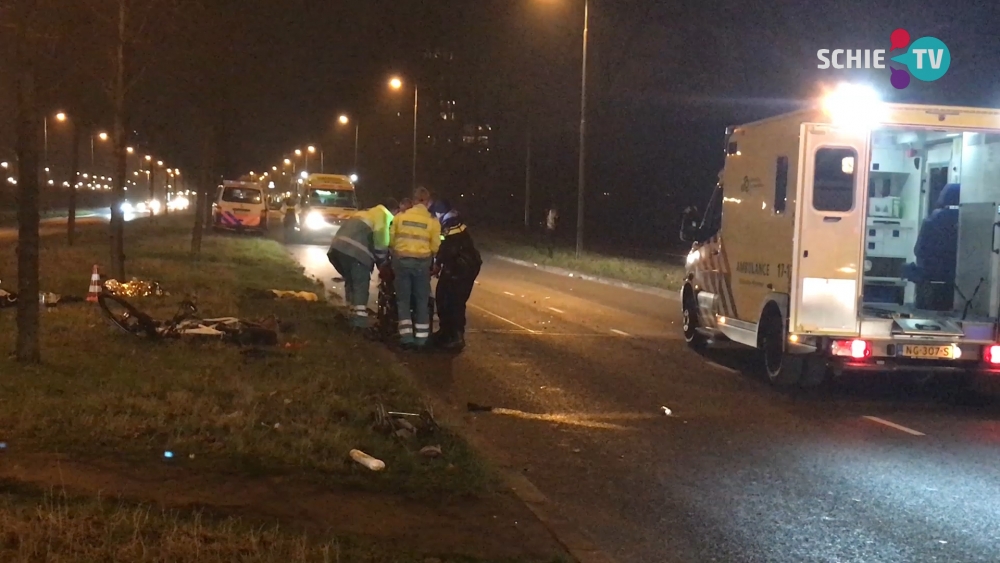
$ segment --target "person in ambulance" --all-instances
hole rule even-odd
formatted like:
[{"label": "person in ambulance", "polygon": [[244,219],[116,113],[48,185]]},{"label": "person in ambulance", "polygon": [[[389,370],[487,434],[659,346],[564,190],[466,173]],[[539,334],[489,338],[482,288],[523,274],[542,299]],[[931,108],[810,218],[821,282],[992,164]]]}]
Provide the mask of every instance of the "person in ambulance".
[{"label": "person in ambulance", "polygon": [[916,263],[907,264],[904,273],[905,277],[916,285],[916,296],[915,305],[918,309],[940,311],[950,311],[954,304],[958,241],[960,185],[952,183],[945,186],[940,193],[935,209],[922,223],[914,249]]}]

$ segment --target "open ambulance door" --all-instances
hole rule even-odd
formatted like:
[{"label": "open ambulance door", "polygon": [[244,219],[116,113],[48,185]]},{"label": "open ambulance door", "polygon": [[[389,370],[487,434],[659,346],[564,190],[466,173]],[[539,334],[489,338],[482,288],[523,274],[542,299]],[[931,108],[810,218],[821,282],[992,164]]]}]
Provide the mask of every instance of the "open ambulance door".
[{"label": "open ambulance door", "polygon": [[793,267],[789,313],[789,332],[800,334],[816,333],[850,336],[859,334],[858,308],[860,303],[866,209],[866,196],[869,138],[868,131],[839,129],[826,124],[804,124],[801,129],[801,144]]}]

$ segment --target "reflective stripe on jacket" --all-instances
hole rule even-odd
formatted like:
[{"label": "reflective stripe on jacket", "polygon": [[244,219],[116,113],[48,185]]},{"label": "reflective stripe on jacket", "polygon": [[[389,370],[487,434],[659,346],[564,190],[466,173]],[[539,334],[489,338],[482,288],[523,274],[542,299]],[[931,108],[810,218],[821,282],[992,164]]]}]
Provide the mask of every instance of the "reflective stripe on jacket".
[{"label": "reflective stripe on jacket", "polygon": [[439,221],[431,215],[423,204],[418,204],[394,218],[391,228],[391,247],[395,256],[403,258],[429,258],[439,251],[440,242],[441,226]]},{"label": "reflective stripe on jacket", "polygon": [[389,224],[393,215],[383,206],[379,205],[369,209],[360,211],[341,225],[330,246],[330,251],[337,251],[356,259],[371,270],[376,262],[384,259],[389,240]]}]

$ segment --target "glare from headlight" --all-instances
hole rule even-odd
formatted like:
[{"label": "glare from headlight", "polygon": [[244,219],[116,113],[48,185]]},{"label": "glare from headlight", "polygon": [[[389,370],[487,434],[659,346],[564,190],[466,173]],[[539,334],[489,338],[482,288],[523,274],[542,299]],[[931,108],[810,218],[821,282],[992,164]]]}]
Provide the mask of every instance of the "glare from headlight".
[{"label": "glare from headlight", "polygon": [[149,203],[150,207],[154,213],[158,213],[161,205],[159,201],[154,199]]},{"label": "glare from headlight", "polygon": [[123,202],[120,207],[120,211],[125,214],[132,213],[133,209],[132,205],[128,202]]},{"label": "glare from headlight", "polygon": [[313,211],[308,214],[305,221],[306,227],[312,230],[316,230],[324,228],[327,224],[322,214],[316,211]]},{"label": "glare from headlight", "polygon": [[141,202],[137,204],[135,208],[137,212],[141,213],[145,213],[147,209],[145,202]]}]

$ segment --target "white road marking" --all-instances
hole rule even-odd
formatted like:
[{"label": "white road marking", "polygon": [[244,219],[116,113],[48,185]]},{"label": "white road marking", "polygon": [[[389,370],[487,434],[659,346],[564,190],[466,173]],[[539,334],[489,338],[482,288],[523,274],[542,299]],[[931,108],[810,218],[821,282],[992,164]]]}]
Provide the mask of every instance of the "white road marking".
[{"label": "white road marking", "polygon": [[557,313],[564,314],[565,312],[559,309],[553,307],[549,307],[547,308]]},{"label": "white road marking", "polygon": [[506,295],[514,297],[516,295],[510,292],[504,291],[503,293]]},{"label": "white road marking", "polygon": [[621,336],[629,337],[630,335],[627,333],[623,331],[616,329],[610,329],[611,332],[617,334]]},{"label": "white road marking", "polygon": [[537,334],[537,331],[535,331],[506,318],[496,314],[483,308],[473,304],[469,303],[468,306],[481,311],[489,315],[499,319],[523,330],[531,334]]},{"label": "white road marking", "polygon": [[706,361],[707,364],[715,368],[734,374],[738,374],[741,373],[737,370],[711,361]]},{"label": "white road marking", "polygon": [[862,418],[869,420],[873,422],[887,426],[901,431],[916,436],[925,436],[925,434],[921,432],[912,429],[892,422],[884,419],[872,416],[863,416]]}]

